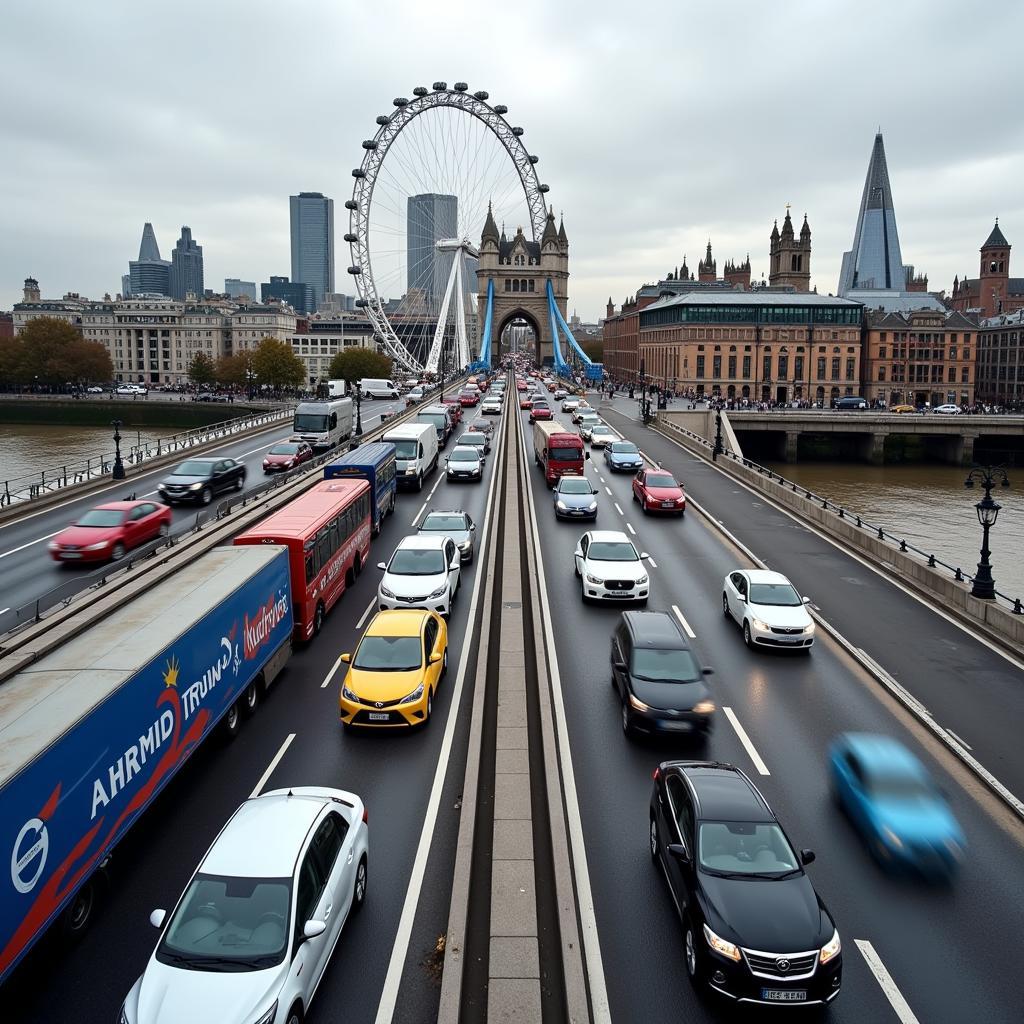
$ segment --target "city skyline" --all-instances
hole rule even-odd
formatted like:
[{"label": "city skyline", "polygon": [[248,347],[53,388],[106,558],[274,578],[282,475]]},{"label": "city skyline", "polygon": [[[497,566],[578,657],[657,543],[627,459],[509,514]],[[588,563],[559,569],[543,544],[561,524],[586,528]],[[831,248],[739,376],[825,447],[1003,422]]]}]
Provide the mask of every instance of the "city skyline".
[{"label": "city skyline", "polygon": [[[165,240],[189,222],[203,242],[208,281],[234,276],[258,282],[285,271],[290,237],[284,198],[311,184],[344,203],[376,116],[392,109],[391,100],[438,76],[462,77],[509,107],[551,187],[548,204],[572,226],[574,259],[569,301],[587,320],[599,316],[610,293],[617,303],[669,266],[697,259],[710,236],[720,260],[751,258],[753,281],[768,277],[770,227],[787,201],[798,220],[806,210],[814,229],[813,284],[821,293],[837,292],[842,254],[851,248],[867,153],[880,122],[898,208],[902,259],[928,276],[931,290],[950,289],[954,275],[972,271],[996,216],[1011,243],[1024,232],[1024,206],[1016,184],[1024,170],[1024,147],[1012,99],[1023,73],[1001,68],[999,90],[978,91],[993,54],[1024,20],[1024,11],[1006,7],[993,25],[950,32],[955,5],[933,4],[925,21],[918,10],[848,4],[826,12],[801,4],[788,19],[753,11],[740,27],[709,11],[695,12],[685,34],[669,26],[651,33],[652,18],[620,19],[570,3],[553,12],[527,3],[547,27],[542,40],[524,24],[504,25],[506,48],[559,69],[548,81],[521,75],[515,61],[495,64],[484,26],[453,39],[444,24],[410,11],[382,61],[370,42],[381,25],[377,14],[350,21],[326,6],[317,38],[308,43],[319,98],[296,116],[283,89],[260,81],[241,60],[192,37],[169,15],[154,15],[168,51],[187,47],[195,74],[171,97],[159,81],[139,74],[131,96],[106,104],[120,89],[113,73],[93,65],[87,82],[77,81],[78,55],[101,43],[104,27],[70,4],[60,19],[29,9],[12,10],[0,70],[12,102],[0,117],[0,131],[12,156],[0,170],[0,184],[9,200],[0,216],[7,244],[0,256],[0,309],[18,300],[22,279],[32,274],[51,298],[72,290],[95,298],[116,291],[142,222],[150,221]],[[279,115],[306,141],[300,169],[289,146],[250,161],[233,122],[222,117],[216,98],[225,63],[238,87],[249,91],[269,120]],[[857,74],[858,53],[871,43],[875,10],[894,36],[912,40],[892,62],[874,62],[870,76]],[[24,41],[37,33],[57,55],[51,86],[26,85]],[[228,3],[209,15],[211,29],[230,24],[240,53],[258,41],[257,19],[238,19]],[[801,73],[764,92],[786,47],[801,45]],[[326,67],[315,57],[343,32],[354,56],[344,67]],[[118,22],[129,68],[153,56],[129,24]],[[830,52],[826,29],[835,19],[844,22],[844,55]],[[174,132],[143,116],[158,95]],[[333,268],[341,281],[350,259],[340,239]],[[557,40],[573,41],[568,60],[557,56]],[[667,110],[660,100],[675,95],[685,104]],[[851,79],[857,83],[857,103],[846,103]],[[925,73],[938,63],[947,69],[941,77]],[[330,109],[331,131],[321,128]]]}]

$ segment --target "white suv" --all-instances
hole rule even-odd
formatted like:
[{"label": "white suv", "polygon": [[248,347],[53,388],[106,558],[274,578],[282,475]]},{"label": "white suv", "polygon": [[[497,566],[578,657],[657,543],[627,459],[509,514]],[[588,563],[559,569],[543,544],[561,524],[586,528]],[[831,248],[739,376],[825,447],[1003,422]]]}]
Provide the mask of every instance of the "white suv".
[{"label": "white suv", "polygon": [[388,563],[380,562],[377,567],[385,572],[378,588],[378,601],[380,610],[403,608],[421,608],[434,611],[443,616],[448,616],[460,585],[461,556],[454,541],[450,536],[410,535],[401,541]]},{"label": "white suv", "polygon": [[583,602],[596,601],[637,601],[646,606],[649,595],[649,578],[642,560],[648,557],[647,552],[638,552],[625,533],[618,531],[590,531],[582,536],[575,550],[575,575],[581,579],[581,591]]},{"label": "white suv", "polygon": [[171,914],[155,909],[149,918],[162,934],[145,970],[130,991],[120,1011],[120,1024],[176,1024],[180,1022],[215,1020],[220,1024],[298,1024],[304,1017],[350,912],[359,911],[367,893],[368,819],[361,799],[350,792],[325,788],[299,787],[250,798],[234,813],[210,847]]}]

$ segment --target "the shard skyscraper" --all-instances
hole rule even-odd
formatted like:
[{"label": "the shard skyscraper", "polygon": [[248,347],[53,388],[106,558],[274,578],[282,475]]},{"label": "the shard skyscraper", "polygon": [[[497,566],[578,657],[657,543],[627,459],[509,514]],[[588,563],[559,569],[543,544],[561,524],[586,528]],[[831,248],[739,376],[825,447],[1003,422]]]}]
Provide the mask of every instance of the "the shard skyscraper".
[{"label": "the shard skyscraper", "polygon": [[852,249],[844,253],[838,289],[838,296],[856,298],[856,290],[890,290],[902,292],[906,286],[906,271],[903,265],[882,135],[878,133],[875,138],[860,207]]}]

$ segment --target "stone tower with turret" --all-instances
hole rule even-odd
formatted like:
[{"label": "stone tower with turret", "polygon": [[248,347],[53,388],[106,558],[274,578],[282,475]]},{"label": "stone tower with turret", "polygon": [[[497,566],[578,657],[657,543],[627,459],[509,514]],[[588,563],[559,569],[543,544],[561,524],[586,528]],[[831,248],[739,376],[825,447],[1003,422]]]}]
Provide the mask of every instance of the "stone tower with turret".
[{"label": "stone tower with turret", "polygon": [[789,210],[787,209],[781,233],[776,221],[770,236],[770,264],[769,285],[774,286],[791,286],[802,293],[810,291],[811,230],[809,226],[806,213],[799,235],[795,234]]},{"label": "stone tower with turret", "polygon": [[1002,232],[996,219],[994,227],[980,250],[979,303],[986,316],[996,316],[1003,312],[1006,304],[1009,282],[1009,260],[1011,247]]},{"label": "stone tower with turret", "polygon": [[717,265],[712,256],[712,246],[709,238],[705,258],[698,263],[698,281],[703,282],[712,282],[716,280],[717,274]]}]

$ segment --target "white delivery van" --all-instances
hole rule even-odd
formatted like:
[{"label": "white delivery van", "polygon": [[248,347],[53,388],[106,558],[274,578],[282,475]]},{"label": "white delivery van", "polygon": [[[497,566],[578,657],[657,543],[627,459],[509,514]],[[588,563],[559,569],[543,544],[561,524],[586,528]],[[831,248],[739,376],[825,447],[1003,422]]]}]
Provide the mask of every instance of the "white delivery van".
[{"label": "white delivery van", "polygon": [[411,486],[418,490],[422,488],[424,478],[436,469],[438,461],[438,442],[436,427],[430,423],[406,423],[397,425],[383,435],[382,441],[395,445],[396,461],[396,477],[399,485]]},{"label": "white delivery van", "polygon": [[348,395],[347,385],[345,380],[336,380],[332,379],[327,381],[328,387],[328,397],[332,399],[344,397]]},{"label": "white delivery van", "polygon": [[359,381],[359,387],[363,399],[397,399],[399,395],[399,389],[391,379],[381,379],[365,378]]},{"label": "white delivery van", "polygon": [[352,435],[353,417],[353,403],[351,398],[300,402],[296,408],[293,423],[294,439],[299,439],[311,445],[315,451],[324,451],[350,439]]}]

